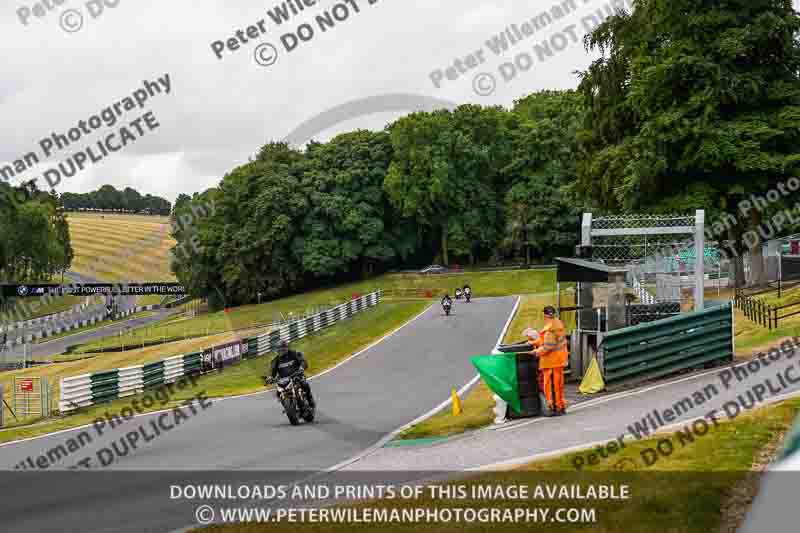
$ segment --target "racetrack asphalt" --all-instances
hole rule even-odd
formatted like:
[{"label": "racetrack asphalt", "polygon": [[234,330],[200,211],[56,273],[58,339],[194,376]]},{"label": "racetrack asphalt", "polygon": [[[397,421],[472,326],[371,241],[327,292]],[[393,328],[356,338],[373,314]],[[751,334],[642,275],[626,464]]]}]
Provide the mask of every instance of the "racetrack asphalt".
[{"label": "racetrack asphalt", "polygon": [[[448,397],[453,386],[459,388],[476,375],[469,357],[490,353],[514,306],[515,298],[475,299],[472,304],[456,303],[453,315],[446,318],[438,305],[433,305],[405,327],[334,370],[311,382],[318,405],[317,422],[291,428],[272,392],[217,401],[187,421],[115,461],[102,471],[115,474],[88,488],[78,479],[84,472],[7,474],[5,482],[0,481],[0,492],[5,492],[18,477],[28,475],[30,481],[10,499],[0,498],[0,512],[4,531],[80,530],[85,531],[166,531],[192,523],[191,517],[171,512],[166,480],[180,479],[180,471],[194,477],[197,470],[250,470],[306,473],[325,470],[361,453],[398,428],[432,409]],[[143,415],[99,437],[92,429],[67,431],[27,441],[0,446],[0,469],[11,469],[30,456],[34,460],[84,431],[90,431],[92,442],[59,461],[56,468],[68,468],[88,456],[93,467],[99,467],[95,454],[160,415]],[[119,470],[161,471],[136,482]],[[57,476],[73,476],[72,494],[62,493],[71,485]],[[49,478],[49,490],[41,490]]]}]

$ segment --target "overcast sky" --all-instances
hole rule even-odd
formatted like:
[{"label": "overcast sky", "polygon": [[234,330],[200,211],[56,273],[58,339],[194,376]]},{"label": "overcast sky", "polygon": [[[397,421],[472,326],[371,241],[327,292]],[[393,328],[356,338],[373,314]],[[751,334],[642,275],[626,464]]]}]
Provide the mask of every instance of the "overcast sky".
[{"label": "overcast sky", "polygon": [[[519,26],[562,2],[553,0],[516,1],[508,0],[350,0],[331,13],[342,17],[349,9],[349,17],[323,33],[315,17],[345,2],[324,0],[278,27],[267,14],[281,1],[104,0],[116,5],[94,18],[84,0],[67,0],[40,18],[24,10],[33,6],[33,0],[8,0],[0,13],[0,40],[3,44],[3,71],[0,83],[0,162],[8,164],[32,151],[43,157],[39,141],[54,132],[62,133],[139,89],[144,81],[170,75],[171,93],[154,96],[140,109],[125,112],[116,127],[103,127],[12,180],[39,178],[40,187],[46,187],[42,172],[118,130],[120,126],[150,110],[161,126],[58,185],[56,191],[85,192],[106,183],[172,198],[181,192],[193,193],[217,185],[226,172],[245,162],[264,142],[283,139],[301,124],[330,109],[360,99],[391,94],[408,94],[460,103],[509,106],[516,99],[536,90],[574,88],[577,84],[576,70],[584,69],[592,59],[564,28],[574,24],[578,39],[585,34],[582,18],[608,4],[609,0],[574,0],[578,10],[542,29],[504,55],[496,56],[485,42],[515,23]],[[316,136],[320,139],[361,127],[380,129],[402,111],[351,117]],[[479,50],[486,61],[454,81],[445,80],[441,88],[436,88],[429,75]],[[263,19],[266,33],[217,59],[210,43],[227,39]],[[497,68],[522,51],[530,54],[535,64],[506,83]],[[313,38],[287,53],[280,37],[307,22],[316,31]],[[541,63],[532,46],[546,39],[559,47],[567,38],[569,45],[547,61]],[[272,43],[278,52],[276,63],[265,67],[255,61],[256,46]],[[474,77],[487,72],[496,78],[496,90],[487,96],[476,94],[491,90],[489,77]],[[261,47],[263,63],[271,60],[269,48]],[[345,112],[358,116],[358,103]]]}]

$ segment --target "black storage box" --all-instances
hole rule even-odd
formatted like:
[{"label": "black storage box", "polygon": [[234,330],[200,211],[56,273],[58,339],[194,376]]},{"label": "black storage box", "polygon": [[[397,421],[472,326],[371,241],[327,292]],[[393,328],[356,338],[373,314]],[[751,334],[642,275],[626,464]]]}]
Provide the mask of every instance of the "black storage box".
[{"label": "black storage box", "polygon": [[538,376],[539,359],[523,352],[531,352],[531,346],[527,343],[516,344],[498,347],[499,351],[506,353],[516,353],[518,387],[522,412],[518,414],[509,406],[506,418],[515,419],[542,416],[542,410]]}]

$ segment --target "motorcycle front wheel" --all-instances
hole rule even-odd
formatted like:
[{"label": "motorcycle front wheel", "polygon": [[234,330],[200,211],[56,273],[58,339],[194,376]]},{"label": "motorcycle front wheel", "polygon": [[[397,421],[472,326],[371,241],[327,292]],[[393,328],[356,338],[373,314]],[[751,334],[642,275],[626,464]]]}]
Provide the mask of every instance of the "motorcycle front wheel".
[{"label": "motorcycle front wheel", "polygon": [[293,426],[299,425],[300,421],[298,416],[297,409],[293,400],[289,398],[284,398],[281,402],[288,419]]},{"label": "motorcycle front wheel", "polygon": [[303,418],[305,422],[310,423],[314,421],[315,417],[315,408],[313,408],[309,407],[306,411],[303,416]]}]

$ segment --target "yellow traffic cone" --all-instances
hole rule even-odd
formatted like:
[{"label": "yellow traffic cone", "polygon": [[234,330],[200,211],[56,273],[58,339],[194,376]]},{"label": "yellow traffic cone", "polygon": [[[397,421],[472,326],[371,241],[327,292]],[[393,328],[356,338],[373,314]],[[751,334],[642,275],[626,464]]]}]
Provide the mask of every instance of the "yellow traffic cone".
[{"label": "yellow traffic cone", "polygon": [[452,394],[452,412],[453,416],[457,416],[462,414],[462,409],[460,397],[459,397],[455,387],[453,386],[451,396]]},{"label": "yellow traffic cone", "polygon": [[593,357],[589,367],[579,387],[579,392],[582,394],[591,394],[598,393],[605,390],[605,386],[601,371],[596,357]]}]

